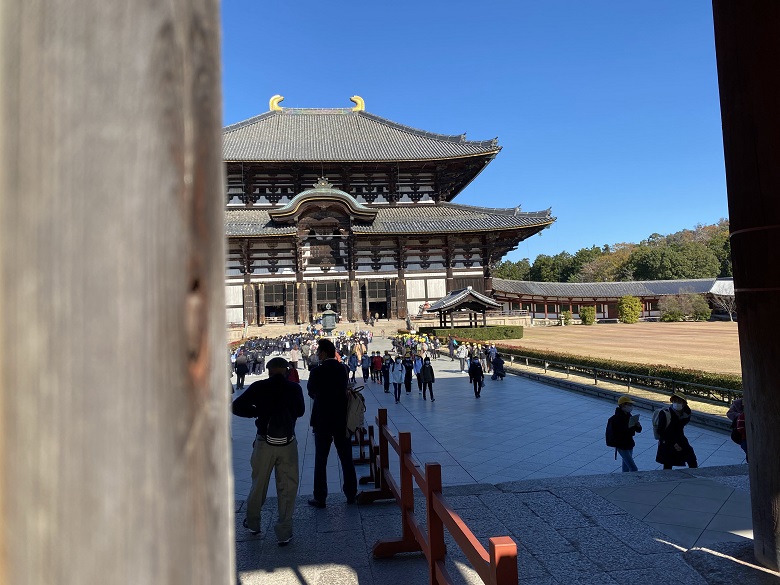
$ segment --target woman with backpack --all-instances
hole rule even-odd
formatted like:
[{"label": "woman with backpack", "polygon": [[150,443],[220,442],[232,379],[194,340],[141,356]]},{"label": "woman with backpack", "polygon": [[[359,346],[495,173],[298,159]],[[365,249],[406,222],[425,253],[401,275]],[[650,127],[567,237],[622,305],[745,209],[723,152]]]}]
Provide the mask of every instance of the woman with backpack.
[{"label": "woman with backpack", "polygon": [[675,466],[683,466],[687,464],[689,468],[697,468],[698,464],[695,453],[684,433],[684,428],[690,421],[691,411],[687,404],[687,398],[681,393],[677,391],[670,397],[671,407],[659,411],[657,418],[656,434],[660,437],[657,452],[656,461],[663,465],[663,469],[671,469]]},{"label": "woman with backpack", "polygon": [[371,357],[366,353],[364,353],[361,358],[361,366],[363,381],[365,385],[369,376],[369,372],[371,365]]},{"label": "woman with backpack", "polygon": [[472,360],[468,370],[469,380],[473,383],[475,396],[476,398],[480,398],[481,390],[484,383],[484,371],[480,363],[479,356],[475,355]]},{"label": "woman with backpack", "polygon": [[350,373],[350,377],[349,382],[356,382],[356,371],[359,364],[359,361],[356,353],[353,351],[350,356],[348,362],[348,366]]},{"label": "woman with backpack", "polygon": [[[620,455],[622,460],[622,472],[632,472],[639,471],[633,459],[633,449],[635,445],[634,436],[636,432],[641,432],[642,428],[637,419],[633,426],[630,426],[631,418],[631,413],[633,409],[634,403],[629,396],[623,395],[618,400],[618,405],[613,416],[608,420],[607,444],[616,448],[616,453]],[[611,429],[611,438],[610,433],[609,429]]]}]

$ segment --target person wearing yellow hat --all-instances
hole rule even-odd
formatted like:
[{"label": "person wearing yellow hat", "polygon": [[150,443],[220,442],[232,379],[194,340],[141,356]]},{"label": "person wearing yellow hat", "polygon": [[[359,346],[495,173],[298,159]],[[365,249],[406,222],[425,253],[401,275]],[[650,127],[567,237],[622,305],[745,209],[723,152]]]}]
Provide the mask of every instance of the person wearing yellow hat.
[{"label": "person wearing yellow hat", "polygon": [[656,458],[657,462],[663,465],[663,469],[671,469],[675,466],[687,466],[691,468],[698,468],[696,455],[684,432],[684,427],[690,422],[691,410],[687,403],[687,399],[683,393],[675,391],[670,398],[671,406],[661,411],[658,416],[657,433],[660,436]]},{"label": "person wearing yellow hat", "polygon": [[622,395],[618,400],[618,405],[613,416],[608,420],[607,442],[608,446],[613,446],[622,459],[622,472],[628,472],[639,471],[633,459],[633,449],[635,445],[634,434],[643,430],[639,421],[639,415],[631,415],[634,403],[629,395]]}]

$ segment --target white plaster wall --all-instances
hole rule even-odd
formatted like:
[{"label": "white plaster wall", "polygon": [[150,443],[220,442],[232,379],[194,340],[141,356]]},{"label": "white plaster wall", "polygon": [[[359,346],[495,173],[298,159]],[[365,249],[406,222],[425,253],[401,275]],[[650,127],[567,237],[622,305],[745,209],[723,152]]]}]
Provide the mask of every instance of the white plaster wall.
[{"label": "white plaster wall", "polygon": [[243,312],[243,308],[230,308],[226,310],[226,319],[227,323],[243,323],[244,319]]},{"label": "white plaster wall", "polygon": [[425,299],[425,281],[422,279],[415,280],[406,280],[407,295],[407,299]]},{"label": "white plaster wall", "polygon": [[446,296],[446,279],[428,279],[427,283],[428,289],[428,300],[434,301]]},{"label": "white plaster wall", "polygon": [[229,306],[234,305],[238,305],[243,306],[243,286],[226,286],[226,305]]}]

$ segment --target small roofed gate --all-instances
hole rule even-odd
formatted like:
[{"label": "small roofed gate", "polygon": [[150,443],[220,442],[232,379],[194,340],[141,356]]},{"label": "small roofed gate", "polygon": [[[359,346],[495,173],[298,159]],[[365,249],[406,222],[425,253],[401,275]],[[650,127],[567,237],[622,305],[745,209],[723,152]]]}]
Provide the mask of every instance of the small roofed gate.
[{"label": "small roofed gate", "polygon": [[[501,304],[469,288],[453,291],[446,296],[430,305],[428,312],[439,313],[440,327],[446,327],[449,316],[449,327],[453,329],[455,322],[455,315],[468,314],[468,326],[479,326],[477,316],[481,315],[482,326],[486,326],[486,311],[501,309]],[[461,319],[460,324],[464,324]]]}]

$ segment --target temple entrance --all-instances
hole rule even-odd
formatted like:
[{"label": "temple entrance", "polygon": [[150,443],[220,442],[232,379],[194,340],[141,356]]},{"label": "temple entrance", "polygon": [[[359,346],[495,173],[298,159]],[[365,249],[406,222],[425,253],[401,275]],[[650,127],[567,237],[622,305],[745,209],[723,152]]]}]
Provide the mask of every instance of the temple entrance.
[{"label": "temple entrance", "polygon": [[265,312],[266,322],[275,323],[273,322],[284,323],[285,310],[284,305],[277,306],[265,306]]},{"label": "temple entrance", "polygon": [[388,305],[386,301],[378,302],[371,301],[369,304],[369,317],[372,316],[376,317],[377,313],[380,319],[388,319]]}]

